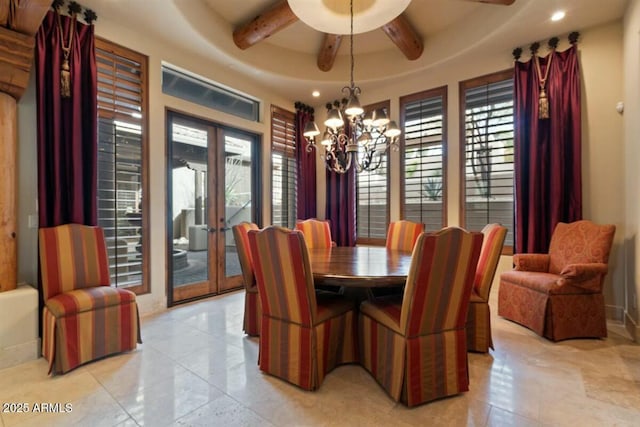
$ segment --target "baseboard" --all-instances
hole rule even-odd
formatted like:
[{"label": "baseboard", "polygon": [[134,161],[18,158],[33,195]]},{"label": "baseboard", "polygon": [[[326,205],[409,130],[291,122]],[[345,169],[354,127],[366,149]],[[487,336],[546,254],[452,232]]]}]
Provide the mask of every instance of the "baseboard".
[{"label": "baseboard", "polygon": [[623,307],[609,305],[605,305],[605,315],[607,320],[612,320],[618,322],[623,323],[625,319],[625,312]]},{"label": "baseboard", "polygon": [[7,368],[33,360],[37,359],[40,355],[40,338],[24,343],[0,349],[0,369]]},{"label": "baseboard", "polygon": [[639,342],[640,336],[640,326],[635,323],[635,322],[628,313],[625,313],[625,317],[624,322],[625,328],[631,337],[634,342]]}]

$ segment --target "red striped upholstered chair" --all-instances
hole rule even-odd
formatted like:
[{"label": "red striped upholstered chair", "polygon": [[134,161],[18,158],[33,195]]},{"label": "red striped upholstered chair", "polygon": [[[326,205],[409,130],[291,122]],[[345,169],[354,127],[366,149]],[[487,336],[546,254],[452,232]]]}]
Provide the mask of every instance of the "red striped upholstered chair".
[{"label": "red striped upholstered chair", "polygon": [[607,336],[603,283],[608,270],[608,260],[616,229],[615,225],[599,225],[587,220],[583,220],[570,223],[558,223],[551,237],[548,254],[516,254],[513,258],[515,269],[501,274],[498,298],[498,315],[523,325],[552,341],[557,341],[572,338],[591,337],[595,338]]},{"label": "red striped upholstered chair", "polygon": [[255,277],[248,239],[248,234],[249,230],[259,230],[259,228],[255,223],[243,222],[232,227],[239,260],[243,276],[245,291],[245,304],[243,328],[244,332],[251,336],[260,336],[261,309]]},{"label": "red striped upholstered chair", "polygon": [[359,328],[361,364],[368,370],[394,400],[413,406],[439,398],[457,394],[468,390],[468,367],[465,324],[474,277],[483,239],[482,233],[472,233],[456,227],[449,227],[434,233],[420,235],[415,246],[403,296],[395,296],[363,302],[360,307]]},{"label": "red striped upholstered chair", "polygon": [[108,261],[103,230],[101,228],[76,224],[67,224],[39,230],[40,260],[45,306],[43,312],[43,355],[49,363],[49,373],[64,373],[82,364],[112,354],[135,349],[137,343],[141,343],[138,313],[135,294],[125,289],[111,287]]},{"label": "red striped upholstered chair", "polygon": [[304,236],[307,248],[326,248],[336,246],[331,237],[330,225],[328,221],[313,219],[308,219],[306,220],[298,220],[295,226],[296,230],[300,230]]},{"label": "red striped upholstered chair", "polygon": [[389,223],[386,244],[386,248],[391,249],[400,250],[410,252],[412,251],[415,243],[420,233],[424,232],[424,224],[414,222],[405,220]]},{"label": "red striped upholstered chair", "polygon": [[326,374],[339,364],[357,362],[356,315],[354,303],[338,295],[329,293],[316,295],[305,239],[300,231],[271,226],[259,231],[249,231],[249,239],[263,313],[259,346],[259,366],[261,370],[307,390],[315,390],[321,385]]},{"label": "red striped upholstered chair", "polygon": [[482,231],[484,237],[475,277],[474,284],[470,300],[469,310],[467,318],[467,350],[487,353],[489,348],[493,348],[490,319],[489,297],[496,270],[499,262],[507,232],[507,228],[498,224],[487,224]]}]

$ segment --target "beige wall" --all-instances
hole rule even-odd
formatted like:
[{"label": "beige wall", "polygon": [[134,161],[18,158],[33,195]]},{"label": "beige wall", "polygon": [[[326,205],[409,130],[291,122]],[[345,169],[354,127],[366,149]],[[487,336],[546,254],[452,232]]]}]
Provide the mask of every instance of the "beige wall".
[{"label": "beige wall", "polygon": [[[230,68],[191,54],[180,48],[176,48],[153,39],[143,37],[130,29],[101,18],[96,27],[96,35],[135,50],[149,56],[149,87],[150,195],[150,277],[151,293],[138,297],[141,313],[153,312],[166,307],[166,277],[165,260],[166,244],[165,125],[165,108],[172,108],[262,135],[263,153],[270,153],[270,105],[274,104],[292,110],[294,101],[277,96],[268,89],[255,84]],[[36,147],[35,84],[33,80],[27,93],[19,103],[19,239],[19,263],[18,280],[35,284],[37,276],[37,233],[28,227],[27,215],[36,215],[37,184],[33,166],[36,162]],[[167,62],[262,100],[261,122],[255,123],[164,95],[161,89],[161,62]],[[264,197],[264,222],[270,222],[270,179],[261,180]],[[263,160],[263,170],[270,171],[270,156],[264,155]]]},{"label": "beige wall", "polygon": [[623,133],[624,157],[624,167],[625,171],[623,188],[626,196],[624,241],[626,253],[625,274],[626,278],[625,297],[625,304],[627,329],[640,341],[640,315],[638,310],[640,289],[640,275],[637,267],[640,261],[640,252],[638,238],[639,229],[640,201],[638,194],[640,187],[640,149],[639,145],[640,131],[640,0],[630,0],[624,19],[623,68],[624,80],[624,129]]},{"label": "beige wall", "polygon": [[[622,118],[615,110],[616,103],[623,99],[622,76],[622,22],[618,22],[581,31],[579,50],[582,74],[583,148],[583,217],[597,222],[615,224],[618,229],[610,261],[611,271],[607,278],[605,292],[608,316],[622,321],[625,303],[624,280],[625,276],[624,263],[624,184]],[[450,62],[404,78],[398,82],[381,84],[379,90],[364,90],[361,101],[363,105],[390,98],[392,117],[398,121],[399,97],[442,86],[448,86],[447,173],[447,213],[449,226],[460,224],[459,213],[460,181],[459,94],[458,85],[460,81],[511,68],[513,63],[510,50],[496,52],[471,52],[462,59]],[[391,220],[399,220],[400,204],[400,179],[399,175],[400,153],[391,151],[390,165],[391,182],[390,186]],[[319,185],[318,206],[324,206],[326,191],[324,187],[324,171],[322,163],[318,163],[318,181]],[[323,119],[324,109],[322,104],[316,106],[320,123]],[[510,257],[504,257],[501,269],[510,268]],[[567,38],[563,35],[559,49],[563,50],[568,47]],[[546,55],[547,51],[542,49],[541,54]]]},{"label": "beige wall", "polygon": [[[151,294],[139,297],[142,313],[150,312],[166,307],[165,281],[165,108],[170,107],[231,125],[263,135],[263,153],[269,153],[269,104],[292,108],[293,100],[282,99],[226,67],[142,37],[132,31],[102,19],[96,29],[98,35],[150,56],[150,162]],[[638,183],[637,166],[627,164],[627,176],[622,165],[626,162],[637,161],[637,141],[633,141],[632,135],[638,136],[638,123],[627,120],[623,128],[622,118],[615,111],[616,102],[623,99],[622,46],[622,24],[617,23],[581,31],[580,51],[583,76],[583,133],[584,216],[597,222],[612,223],[618,226],[607,286],[606,298],[610,316],[620,316],[626,309],[625,272],[636,274],[634,267],[624,268],[624,242],[635,238],[635,233],[625,232],[625,218],[637,230],[637,203],[632,190],[628,190],[626,207],[624,181]],[[393,118],[398,120],[399,96],[448,85],[448,223],[455,226],[459,221],[458,199],[459,191],[458,81],[510,68],[512,64],[510,50],[492,52],[471,52],[461,60],[451,61],[393,82],[380,83],[378,90],[366,90],[361,101],[366,104],[390,98]],[[262,123],[254,123],[163,95],[160,86],[161,79],[160,68],[163,60],[263,100]],[[27,216],[36,213],[36,184],[32,166],[35,162],[35,111],[33,107],[34,90],[32,86],[19,105],[20,156],[19,186],[19,280],[34,283],[37,263],[35,232],[27,227]],[[635,73],[633,100],[627,99],[626,117],[638,112],[638,43],[639,0],[631,2],[634,12],[632,37],[625,30],[625,85],[629,82],[628,72]],[[391,188],[398,189],[400,180],[398,172],[399,153],[392,153]],[[318,206],[324,206],[325,194],[323,165],[318,163]],[[391,220],[399,219],[399,192],[391,191]],[[264,223],[270,222],[270,201],[268,196],[263,199]],[[270,194],[270,179],[265,179],[262,184],[265,196]],[[264,171],[270,171],[270,156],[263,155]],[[317,106],[318,121],[322,120],[323,102]],[[503,257],[502,268],[510,268],[509,257]],[[630,265],[635,266],[638,256],[634,253]],[[325,213],[320,208],[319,217]],[[633,315],[637,321],[637,311]]]}]

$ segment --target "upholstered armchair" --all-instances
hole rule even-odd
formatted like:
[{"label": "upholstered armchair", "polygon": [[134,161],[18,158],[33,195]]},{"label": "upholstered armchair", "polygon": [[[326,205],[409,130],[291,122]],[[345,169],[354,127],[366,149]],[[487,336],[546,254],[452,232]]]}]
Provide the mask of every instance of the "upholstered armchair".
[{"label": "upholstered armchair", "polygon": [[299,220],[296,222],[295,229],[300,231],[303,233],[307,248],[323,248],[334,247],[337,245],[332,241],[329,221],[324,220],[308,219],[306,220]]},{"label": "upholstered armchair", "polygon": [[608,260],[615,232],[615,225],[598,225],[586,220],[569,223],[558,223],[552,235],[548,254],[514,254],[514,270],[501,274],[498,305],[498,315],[530,328],[539,335],[555,341],[571,338],[588,337],[607,337],[604,298],[602,290],[604,279],[608,271]]},{"label": "upholstered armchair", "polygon": [[39,230],[40,259],[44,301],[42,354],[49,363],[49,373],[64,373],[85,363],[109,355],[135,349],[140,340],[139,320],[135,294],[127,290],[110,286],[109,266],[103,230],[101,228],[76,224],[68,224]]},{"label": "upholstered armchair", "polygon": [[386,247],[389,249],[402,250],[402,251],[411,252],[418,237],[424,230],[424,224],[414,222],[405,220],[400,220],[389,224],[386,242]]},{"label": "upholstered armchair", "polygon": [[482,233],[484,237],[476,271],[473,288],[470,299],[469,311],[467,318],[467,346],[469,351],[487,353],[489,348],[493,348],[491,329],[489,298],[490,292],[502,251],[507,232],[507,228],[498,224],[488,224],[483,228]]},{"label": "upholstered armchair", "polygon": [[481,233],[472,233],[456,227],[450,227],[431,234],[422,233],[416,242],[403,296],[391,296],[363,302],[360,307],[359,328],[361,363],[372,375],[393,399],[412,406],[467,391],[469,386],[466,328],[467,311],[483,237]]},{"label": "upholstered armchair", "polygon": [[262,309],[261,335],[259,345],[259,366],[262,371],[282,379],[307,390],[315,390],[321,385],[326,374],[338,365],[357,361],[356,332],[356,315],[354,302],[339,295],[330,293],[316,294],[307,248],[301,231],[271,226],[259,231],[251,230],[248,235]]},{"label": "upholstered armchair", "polygon": [[258,230],[259,228],[255,223],[243,222],[233,226],[232,229],[236,245],[237,252],[243,277],[245,292],[245,303],[243,327],[243,331],[250,336],[260,336],[261,308],[251,255],[249,247],[248,236],[249,230]]}]

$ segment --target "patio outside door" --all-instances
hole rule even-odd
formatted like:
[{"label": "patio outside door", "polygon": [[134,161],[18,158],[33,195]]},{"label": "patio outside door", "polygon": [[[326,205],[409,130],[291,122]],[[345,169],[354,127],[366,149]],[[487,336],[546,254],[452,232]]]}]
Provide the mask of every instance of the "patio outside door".
[{"label": "patio outside door", "polygon": [[168,184],[169,191],[168,246],[171,250],[167,255],[169,286],[169,305],[242,287],[241,273],[231,226],[244,221],[254,221],[254,202],[255,174],[254,155],[257,145],[257,136],[216,125],[170,112],[168,118],[169,145]]}]

